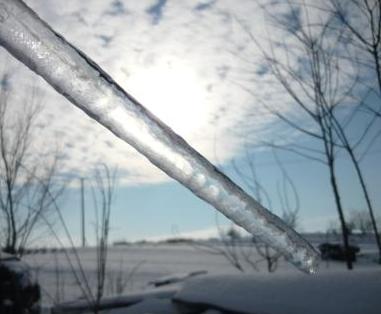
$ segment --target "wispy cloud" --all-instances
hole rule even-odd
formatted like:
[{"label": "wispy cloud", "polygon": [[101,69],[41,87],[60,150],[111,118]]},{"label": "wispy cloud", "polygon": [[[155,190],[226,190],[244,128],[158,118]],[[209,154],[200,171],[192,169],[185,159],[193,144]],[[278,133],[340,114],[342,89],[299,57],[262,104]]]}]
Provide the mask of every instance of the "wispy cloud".
[{"label": "wispy cloud", "polygon": [[[277,95],[268,77],[269,70],[263,63],[257,49],[237,21],[238,19],[248,25],[253,33],[262,36],[265,29],[259,13],[254,20],[252,14],[258,11],[256,1],[244,0],[239,3],[228,1],[171,1],[160,0],[150,1],[95,0],[81,1],[73,0],[59,1],[49,4],[42,0],[25,1],[56,29],[103,67],[123,87],[209,159],[223,163],[240,154],[243,140],[239,128],[248,124],[252,129],[261,130],[270,123],[272,118],[261,113],[263,109],[252,94],[246,92],[240,85],[250,85],[257,96],[272,102],[285,102],[281,95]],[[59,147],[65,154],[65,166],[68,172],[85,175],[96,163],[103,162],[117,166],[126,175],[123,182],[130,184],[154,183],[166,181],[168,177],[149,164],[147,160],[88,117],[23,67],[12,61],[7,63],[13,73],[13,83],[19,86],[38,84],[44,92],[45,109],[38,123],[40,131],[39,145]],[[258,113],[255,119],[247,114],[249,109]],[[6,58],[3,50],[0,58]]]}]

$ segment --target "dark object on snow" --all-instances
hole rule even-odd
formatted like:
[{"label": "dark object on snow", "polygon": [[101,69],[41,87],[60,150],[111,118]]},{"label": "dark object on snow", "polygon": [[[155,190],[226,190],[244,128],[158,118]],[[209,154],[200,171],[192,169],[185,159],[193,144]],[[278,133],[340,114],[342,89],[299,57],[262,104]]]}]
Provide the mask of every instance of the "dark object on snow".
[{"label": "dark object on snow", "polygon": [[172,284],[182,282],[192,277],[207,274],[207,271],[203,270],[199,270],[201,271],[196,271],[185,273],[174,274],[167,276],[165,276],[155,280],[149,282],[149,284],[155,286],[153,287],[158,287]]},{"label": "dark object on snow", "polygon": [[33,281],[29,271],[29,266],[16,257],[6,254],[0,252],[0,314],[26,314],[39,313],[40,288],[38,284]]},{"label": "dark object on snow", "polygon": [[[319,245],[319,249],[321,253],[322,259],[328,260],[329,259],[336,260],[345,261],[346,259],[345,249],[343,245],[335,243],[323,243]],[[349,245],[348,250],[349,257],[352,262],[356,261],[356,254],[360,252],[360,248],[357,246],[353,245]]]}]

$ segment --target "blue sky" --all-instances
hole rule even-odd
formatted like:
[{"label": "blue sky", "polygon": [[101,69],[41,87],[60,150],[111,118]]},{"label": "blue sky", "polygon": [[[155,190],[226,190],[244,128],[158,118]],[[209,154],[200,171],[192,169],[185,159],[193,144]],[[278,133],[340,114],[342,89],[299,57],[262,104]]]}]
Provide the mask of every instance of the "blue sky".
[{"label": "blue sky", "polygon": [[[268,36],[272,39],[282,38],[284,43],[293,44],[292,40],[265,21],[256,1],[244,0],[239,2],[227,0],[192,1],[156,0],[129,1],[117,0],[57,1],[48,4],[42,0],[26,0],[29,5],[56,30],[86,53],[110,74],[124,88],[210,160],[221,168],[231,177],[242,184],[231,165],[233,159],[244,172],[248,172],[244,156],[248,133],[253,147],[264,139],[274,138],[287,140],[297,138],[296,134],[275,123],[274,117],[268,114],[257,99],[265,100],[269,106],[276,106],[286,113],[293,113],[291,104],[279,87],[275,86],[257,48],[243,28],[244,24],[259,41]],[[156,239],[173,235],[192,236],[207,236],[215,234],[215,211],[153,166],[144,158],[85,115],[28,70],[1,50],[0,56],[8,71],[12,73],[11,81],[24,90],[36,86],[42,91],[45,108],[37,123],[36,150],[59,150],[62,158],[61,170],[64,177],[70,177],[73,183],[69,186],[62,200],[62,210],[75,239],[79,234],[79,214],[80,202],[78,184],[80,176],[86,178],[86,207],[88,211],[87,230],[93,230],[92,204],[89,188],[94,169],[100,162],[119,169],[119,183],[113,208],[111,240]],[[279,157],[296,186],[300,200],[300,213],[299,230],[325,230],[329,222],[336,219],[336,215],[326,169],[321,165],[287,153],[279,153]],[[271,151],[254,150],[259,178],[271,196],[273,210],[279,214],[281,206],[275,189],[282,177]],[[340,156],[339,175],[346,210],[363,209],[364,203],[350,165],[344,156]],[[381,211],[379,188],[381,184],[381,168],[378,161],[381,155],[381,142],[376,141],[362,164],[378,215]],[[282,6],[273,6],[273,13],[290,20],[293,16]],[[246,92],[241,85],[249,87],[253,94]],[[220,217],[220,224],[227,225],[227,221]],[[310,16],[317,19],[325,17]]]},{"label": "blue sky", "polygon": [[[112,223],[111,238],[115,241],[121,240],[134,241],[145,239],[158,240],[177,236],[202,238],[215,237],[218,233],[216,229],[217,222],[222,228],[230,226],[229,221],[219,214],[211,206],[197,198],[189,191],[171,179],[168,183],[136,186],[120,186],[117,190],[111,218]],[[315,162],[288,154],[278,154],[296,186],[300,200],[299,216],[297,229],[302,232],[315,231],[324,232],[331,223],[338,221],[326,167]],[[277,183],[281,182],[282,176],[271,152],[256,153],[258,176],[270,194],[274,211],[279,215],[281,206],[276,189]],[[351,170],[351,163],[343,157],[339,159],[338,175],[345,208],[348,212],[365,208],[365,203],[359,190],[359,186]],[[381,176],[379,162],[381,154],[381,147],[378,145],[370,151],[363,164],[364,171],[377,213],[380,213],[381,202],[378,193],[381,182]],[[78,236],[80,229],[80,194],[78,189],[69,190],[70,197],[65,199],[62,207],[71,230]],[[87,214],[87,235],[90,242],[94,235],[93,228],[94,220],[92,210],[92,199],[88,186],[85,195]],[[232,167],[226,164],[223,170],[244,186]],[[247,170],[247,165],[241,161],[243,171]],[[241,164],[238,156],[237,163]]]}]

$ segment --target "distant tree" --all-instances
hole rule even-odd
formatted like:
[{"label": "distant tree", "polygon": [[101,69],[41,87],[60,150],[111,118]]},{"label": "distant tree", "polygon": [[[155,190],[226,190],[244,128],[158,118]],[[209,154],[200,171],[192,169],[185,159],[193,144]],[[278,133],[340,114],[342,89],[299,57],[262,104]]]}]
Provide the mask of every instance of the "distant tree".
[{"label": "distant tree", "polygon": [[326,229],[325,236],[326,234],[326,241],[328,242],[330,241],[332,237],[336,240],[341,238],[340,234],[341,230],[336,220],[330,220]]},{"label": "distant tree", "polygon": [[236,232],[236,230],[233,226],[227,231],[226,236],[234,241],[236,240],[240,240],[241,238],[241,236],[237,230]]},{"label": "distant tree", "polygon": [[374,229],[368,212],[364,210],[356,210],[351,212],[349,219],[349,223],[353,226],[353,230],[357,230],[363,235],[370,234],[374,232]]},{"label": "distant tree", "polygon": [[41,99],[35,89],[25,96],[22,104],[11,103],[12,97],[17,92],[12,89],[8,74],[2,74],[0,81],[0,218],[1,248],[8,253],[21,255],[23,251],[28,244],[34,232],[40,232],[45,226],[42,218],[47,216],[52,210],[53,203],[62,193],[64,186],[58,185],[55,179],[58,159],[57,154],[45,158],[40,156],[33,150],[35,122],[42,108],[40,103]]}]

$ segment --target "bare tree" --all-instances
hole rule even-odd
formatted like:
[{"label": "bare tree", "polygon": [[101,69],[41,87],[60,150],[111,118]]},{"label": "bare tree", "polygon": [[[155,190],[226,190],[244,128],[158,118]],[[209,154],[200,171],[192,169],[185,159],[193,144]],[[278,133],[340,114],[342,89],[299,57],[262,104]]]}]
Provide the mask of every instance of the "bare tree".
[{"label": "bare tree", "polygon": [[[252,270],[259,271],[262,263],[266,263],[266,268],[268,272],[275,272],[282,255],[277,252],[267,244],[255,237],[245,237],[241,235],[233,223],[228,230],[221,227],[216,216],[216,224],[219,236],[217,243],[202,243],[192,242],[192,246],[212,254],[223,256],[233,267],[242,272],[246,271],[248,265]],[[297,225],[297,220],[300,206],[298,193],[293,181],[287,172],[282,163],[274,151],[273,152],[276,163],[281,172],[282,180],[277,183],[277,192],[283,219],[290,227],[295,228]],[[255,162],[255,156],[246,145],[243,163],[248,169],[243,170],[241,165],[233,161],[232,166],[246,188],[256,199],[270,209],[272,208],[271,198],[267,190],[262,184],[256,169]]]},{"label": "bare tree", "polygon": [[96,273],[97,285],[95,296],[95,302],[94,311],[97,313],[104,292],[107,268],[108,242],[110,227],[110,219],[112,206],[116,184],[116,169],[112,173],[106,164],[102,164],[101,167],[95,170],[95,187],[92,189],[94,204],[96,222],[95,224],[97,263]]},{"label": "bare tree", "polygon": [[246,254],[245,250],[244,245],[248,243],[240,234],[233,223],[228,230],[222,228],[219,223],[217,213],[216,214],[216,225],[218,233],[218,239],[215,241],[212,240],[208,241],[189,241],[190,245],[197,250],[205,252],[209,254],[223,256],[229,263],[229,264],[241,272],[245,272],[245,266],[244,261],[248,262],[248,264],[252,266],[254,270],[258,270],[256,263],[252,261],[251,256],[252,256],[251,252]]},{"label": "bare tree", "polygon": [[[82,298],[85,298],[85,303],[78,305],[78,308],[91,311],[98,314],[101,310],[101,301],[104,295],[105,291],[107,272],[107,266],[109,243],[108,243],[110,227],[110,221],[112,206],[116,184],[116,170],[110,171],[109,167],[105,164],[101,164],[94,172],[92,192],[95,217],[95,223],[94,227],[95,233],[96,256],[95,279],[96,283],[94,288],[91,278],[86,272],[83,264],[81,260],[79,251],[75,244],[71,234],[59,207],[54,198],[48,191],[48,195],[52,200],[58,219],[62,226],[70,247],[70,250],[66,248],[63,242],[63,237],[58,235],[57,231],[49,221],[43,216],[45,222],[48,226],[52,235],[63,249],[64,254],[76,283],[82,294]],[[138,269],[138,265],[130,273],[127,277],[120,272],[120,276],[123,276],[118,283],[120,289],[124,288],[127,283]],[[115,280],[110,276],[109,280]]]},{"label": "bare tree", "polygon": [[[357,96],[363,94],[364,85],[368,91],[365,95],[373,91],[372,80],[367,73],[364,78],[364,72],[369,72],[362,54],[351,54],[347,44],[354,42],[348,39],[348,30],[353,34],[354,40],[359,38],[361,23],[357,23],[358,34],[353,33],[356,29],[347,19],[340,2],[335,0],[331,2],[335,10],[329,11],[327,22],[314,24],[308,20],[308,12],[311,8],[302,6],[301,9],[306,11],[306,25],[291,33],[302,45],[308,47],[311,52],[307,59],[311,65],[310,80],[299,82],[304,92],[309,92],[313,97],[316,106],[322,107],[327,123],[333,134],[329,140],[339,149],[343,149],[350,158],[360,185],[366,204],[372,225],[379,253],[379,263],[381,263],[381,243],[370,195],[361,166],[361,161],[375,141],[379,138],[381,131],[377,122],[377,112],[373,109],[371,117],[364,117],[361,110],[366,102],[363,97]],[[368,1],[350,1],[355,7],[359,5],[364,7],[359,11],[369,13],[365,18],[359,19],[369,21],[370,34],[364,35],[363,40],[368,42],[368,52],[374,64],[375,73],[379,80],[379,56],[378,51],[380,47],[379,37],[380,33],[379,4],[375,0],[371,8]],[[352,73],[346,72],[345,67],[353,68]],[[336,23],[339,15],[340,24]],[[358,122],[365,118],[365,123]],[[296,80],[289,76],[288,80]],[[349,83],[339,83],[344,81],[349,81]],[[360,124],[362,128],[358,132]],[[359,49],[354,49],[357,53]],[[342,46],[338,45],[338,41]]]},{"label": "bare tree", "polygon": [[[220,227],[217,222],[217,226],[219,234],[219,238],[223,246],[216,246],[215,248],[217,253],[223,256],[228,260],[231,265],[243,273],[245,270],[245,266],[242,259],[245,255],[244,239],[242,237],[233,224],[231,225],[229,229],[225,231]],[[254,268],[252,269],[258,270],[255,263],[248,263]]]},{"label": "bare tree", "polygon": [[[355,102],[360,79],[358,64],[342,56],[347,52],[346,47],[338,44],[344,41],[346,35],[342,28],[337,27],[336,15],[330,10],[326,10],[325,18],[318,17],[316,21],[310,21],[316,7],[287,1],[288,13],[284,15],[280,14],[274,14],[265,6],[261,6],[270,20],[277,28],[281,29],[292,45],[284,40],[273,41],[269,40],[269,49],[265,49],[252,34],[248,28],[243,25],[248,34],[262,53],[266,64],[275,80],[291,100],[292,110],[285,111],[280,107],[270,105],[259,99],[266,109],[291,129],[299,133],[296,142],[286,141],[282,137],[280,144],[276,142],[264,142],[265,145],[283,149],[321,163],[328,167],[330,182],[341,226],[344,248],[348,253],[349,242],[347,226],[337,176],[337,156],[340,150],[345,150],[349,156],[361,185],[371,217],[373,213],[369,195],[361,169],[360,164],[361,159],[367,152],[369,145],[374,139],[367,140],[371,135],[378,134],[375,115],[367,118],[361,130],[357,131],[358,126],[353,123],[356,117],[362,113],[359,109],[360,104]],[[347,252],[347,268],[352,269],[352,263]],[[252,90],[244,86],[247,91],[256,97]],[[310,144],[303,143],[303,138],[308,138]],[[381,246],[377,237],[377,243],[379,247],[381,258]]]},{"label": "bare tree", "polygon": [[[351,46],[355,52],[360,52],[351,57],[351,61],[359,67],[368,75],[370,69],[373,73],[370,78],[361,80],[362,86],[365,91],[365,96],[361,97],[357,97],[358,101],[357,107],[364,107],[371,113],[372,117],[367,126],[367,129],[357,142],[350,141],[345,131],[345,128],[336,121],[339,140],[350,157],[360,184],[366,203],[371,225],[374,233],[379,252],[379,262],[381,265],[381,239],[377,224],[371,199],[363,173],[360,162],[366,151],[359,154],[356,149],[363,140],[377,119],[381,118],[381,30],[381,1],[364,0],[362,1],[354,0],[346,1],[334,0],[330,0],[328,8],[332,10],[333,16],[338,18],[340,30],[344,35],[345,44]],[[372,101],[379,105],[376,107],[365,99],[370,94],[374,94],[378,97],[378,101]],[[381,134],[381,130],[378,126],[378,130],[374,135],[368,146],[369,147]],[[376,77],[377,85],[372,84],[374,76]]]},{"label": "bare tree", "polygon": [[367,95],[372,94],[378,97],[377,107],[373,106],[366,101],[362,101],[362,105],[373,114],[380,118],[381,116],[381,23],[381,4],[379,0],[329,0],[326,6],[322,7],[322,9],[332,13],[338,22],[337,26],[344,34],[343,38],[347,46],[351,47],[353,51],[352,60],[367,72],[371,72],[371,77],[375,79],[373,85],[373,80],[366,80],[363,84],[366,90]]},{"label": "bare tree", "polygon": [[1,245],[6,252],[21,255],[35,231],[42,226],[42,215],[48,216],[52,208],[52,194],[56,200],[63,190],[63,185],[58,186],[55,181],[57,166],[57,153],[50,159],[39,160],[39,156],[32,149],[34,138],[35,121],[42,108],[40,103],[41,99],[38,95],[36,90],[32,90],[24,99],[24,103],[17,106],[11,102],[13,93],[8,74],[3,74],[1,79],[0,94],[0,212],[1,218],[0,222],[1,236]]},{"label": "bare tree", "polygon": [[[282,178],[281,182],[277,182],[277,192],[282,214],[282,218],[291,228],[296,228],[298,215],[300,206],[299,196],[294,183],[274,150],[273,151],[273,155],[277,165],[281,172]],[[248,147],[246,145],[245,154],[245,164],[249,170],[247,173],[243,172],[240,167],[238,167],[236,163],[233,163],[234,169],[245,185],[258,201],[265,204],[268,209],[273,208],[270,196],[267,190],[262,184],[256,169],[255,158],[255,154],[251,153]],[[256,238],[257,237],[252,237],[252,242],[257,252],[261,257],[261,259],[254,262],[255,267],[264,260],[266,264],[268,272],[274,272],[277,268],[279,259],[281,258],[281,254],[275,251],[269,246]],[[246,261],[252,264],[250,256],[243,254]]]}]

